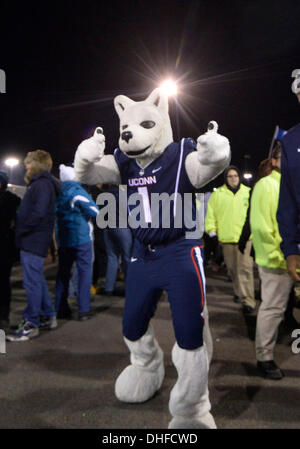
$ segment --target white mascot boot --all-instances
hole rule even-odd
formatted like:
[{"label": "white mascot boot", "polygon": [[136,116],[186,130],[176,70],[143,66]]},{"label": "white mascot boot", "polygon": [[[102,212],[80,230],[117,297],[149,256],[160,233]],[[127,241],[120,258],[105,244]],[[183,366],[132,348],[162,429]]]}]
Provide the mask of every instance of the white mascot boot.
[{"label": "white mascot boot", "polygon": [[152,328],[149,326],[147,331],[138,341],[130,341],[124,337],[125,342],[130,351],[130,357],[131,365],[127,366],[119,376],[116,381],[115,388],[116,397],[122,402],[135,403],[139,403],[144,402],[151,398],[161,387],[164,378],[165,370],[164,372],[163,352],[159,346],[154,336]]},{"label": "white mascot boot", "polygon": [[170,394],[169,409],[173,418],[170,422],[168,428],[171,429],[216,429],[216,425],[213,416],[209,413],[211,406],[208,391],[208,369],[209,363],[205,344],[201,347],[194,350],[188,350],[180,348],[176,342],[172,351],[172,360],[178,372],[178,379]]}]

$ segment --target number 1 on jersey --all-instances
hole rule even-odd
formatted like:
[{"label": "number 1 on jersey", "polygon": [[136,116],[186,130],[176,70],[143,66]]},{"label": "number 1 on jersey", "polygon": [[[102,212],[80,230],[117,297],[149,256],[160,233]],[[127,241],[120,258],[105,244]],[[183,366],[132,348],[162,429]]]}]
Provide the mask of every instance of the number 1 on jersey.
[{"label": "number 1 on jersey", "polygon": [[152,221],[151,211],[150,202],[148,191],[147,187],[138,187],[138,192],[142,197],[143,208],[145,220],[146,223],[151,223]]}]

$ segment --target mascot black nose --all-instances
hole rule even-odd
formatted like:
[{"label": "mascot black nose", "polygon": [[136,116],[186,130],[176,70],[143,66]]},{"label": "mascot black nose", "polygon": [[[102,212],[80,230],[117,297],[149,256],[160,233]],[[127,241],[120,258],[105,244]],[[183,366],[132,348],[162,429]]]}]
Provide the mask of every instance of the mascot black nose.
[{"label": "mascot black nose", "polygon": [[126,131],[122,133],[121,136],[122,140],[125,140],[127,144],[129,141],[133,136],[131,132],[130,131]]}]

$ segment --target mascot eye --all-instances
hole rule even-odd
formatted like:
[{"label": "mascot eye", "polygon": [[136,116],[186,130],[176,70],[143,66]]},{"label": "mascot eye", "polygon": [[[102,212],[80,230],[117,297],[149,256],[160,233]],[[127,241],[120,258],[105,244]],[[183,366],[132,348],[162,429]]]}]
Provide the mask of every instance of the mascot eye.
[{"label": "mascot eye", "polygon": [[125,129],[128,128],[128,125],[123,125],[122,128],[123,131]]},{"label": "mascot eye", "polygon": [[144,121],[140,123],[140,127],[141,126],[147,129],[153,128],[155,126],[155,122],[148,120],[150,121]]}]

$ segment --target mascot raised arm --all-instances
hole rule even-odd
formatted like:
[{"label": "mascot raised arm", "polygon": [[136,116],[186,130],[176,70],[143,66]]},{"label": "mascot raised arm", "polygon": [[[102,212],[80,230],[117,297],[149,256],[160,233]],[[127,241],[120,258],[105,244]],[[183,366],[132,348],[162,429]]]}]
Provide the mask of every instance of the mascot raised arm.
[{"label": "mascot raised arm", "polygon": [[[184,202],[188,193],[193,199],[189,208],[195,213],[195,190],[203,186],[220,174],[230,163],[230,146],[227,138],[217,133],[217,122],[209,122],[208,131],[199,137],[196,144],[191,138],[184,138],[179,142],[174,142],[168,110],[168,97],[159,89],[155,89],[146,100],[136,102],[122,94],[115,98],[114,105],[120,120],[120,133],[119,146],[112,155],[104,155],[105,139],[102,128],[96,128],[94,136],[80,143],[75,156],[75,169],[78,180],[89,185],[107,183],[127,185],[127,196],[140,193],[147,225],[133,229],[134,245],[132,256],[126,279],[126,295],[123,320],[123,335],[130,352],[130,363],[116,379],[115,394],[120,401],[135,403],[147,401],[159,390],[164,379],[164,367],[163,352],[156,340],[150,323],[163,289],[168,293],[176,341],[172,351],[172,360],[177,370],[178,378],[170,394],[169,408],[172,418],[168,428],[217,428],[211,410],[208,389],[208,372],[212,349],[209,339],[208,319],[206,321],[205,292],[205,281],[201,251],[201,242],[199,238],[191,238],[191,228],[187,229],[186,220],[178,227],[176,214],[182,214],[186,208]],[[159,217],[158,226],[150,226],[154,218],[150,199],[153,194],[168,194],[175,204],[171,208],[170,226],[166,228]],[[177,205],[181,201],[181,208]]]}]

